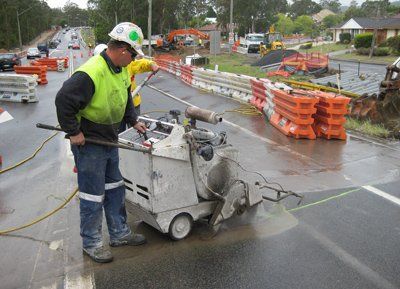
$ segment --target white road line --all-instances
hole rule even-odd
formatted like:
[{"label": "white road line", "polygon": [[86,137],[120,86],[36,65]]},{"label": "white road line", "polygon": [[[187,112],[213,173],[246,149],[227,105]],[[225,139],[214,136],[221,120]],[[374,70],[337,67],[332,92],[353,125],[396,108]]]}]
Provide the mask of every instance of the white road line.
[{"label": "white road line", "polygon": [[400,206],[400,199],[391,195],[376,188],[372,186],[368,185],[364,186],[361,187],[371,192],[388,200]]}]

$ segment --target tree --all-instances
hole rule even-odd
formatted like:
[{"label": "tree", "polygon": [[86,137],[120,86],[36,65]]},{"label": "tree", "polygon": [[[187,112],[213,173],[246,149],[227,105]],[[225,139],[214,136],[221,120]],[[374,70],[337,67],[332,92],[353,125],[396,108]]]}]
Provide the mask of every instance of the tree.
[{"label": "tree", "polygon": [[301,15],[296,18],[294,22],[294,33],[299,33],[314,37],[318,35],[318,29],[315,24],[313,20],[310,16],[305,15]]},{"label": "tree", "polygon": [[343,21],[343,16],[341,15],[329,15],[324,18],[323,17],[322,23],[325,29],[326,28],[331,28],[337,25]]},{"label": "tree", "polygon": [[275,29],[284,35],[288,35],[293,33],[294,28],[294,24],[291,18],[281,13],[279,13],[278,16],[278,20],[275,24]]},{"label": "tree", "polygon": [[207,12],[206,16],[209,18],[213,18],[217,17],[217,15],[214,10],[212,6],[209,6]]},{"label": "tree", "polygon": [[345,11],[343,19],[345,21],[355,17],[365,17],[367,16],[364,10],[355,6],[351,6]]},{"label": "tree", "polygon": [[[254,0],[250,1],[246,0],[235,0],[234,3],[233,16],[233,20],[236,25],[236,31],[241,35],[243,35],[251,29],[252,25],[252,16],[253,18],[255,31],[260,32],[266,32],[271,24],[277,21],[277,13],[285,13],[287,10],[287,0]],[[230,7],[230,0],[214,0],[213,7],[215,7],[217,15],[217,20],[220,25],[228,28]]]},{"label": "tree", "polygon": [[312,15],[319,12],[321,10],[321,6],[317,3],[311,0],[294,0],[293,4],[291,5],[289,10],[292,17],[295,18],[302,15]]},{"label": "tree", "polygon": [[327,9],[328,9],[335,13],[339,13],[340,12],[341,2],[340,4],[339,0],[321,0],[320,3],[321,7]]},{"label": "tree", "polygon": [[376,1],[366,0],[365,2],[361,4],[361,9],[364,11],[365,15],[372,16],[377,16],[379,13],[380,15],[378,16],[384,16],[388,13],[386,11],[390,4],[389,0],[380,0]]}]

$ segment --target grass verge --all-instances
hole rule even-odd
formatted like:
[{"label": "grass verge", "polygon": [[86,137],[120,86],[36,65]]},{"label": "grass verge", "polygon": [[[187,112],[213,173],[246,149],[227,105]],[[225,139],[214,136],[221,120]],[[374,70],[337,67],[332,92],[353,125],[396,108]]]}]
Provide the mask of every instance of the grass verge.
[{"label": "grass verge", "polygon": [[348,117],[345,125],[346,129],[348,129],[356,131],[369,136],[381,138],[388,138],[390,135],[390,131],[386,129],[383,125],[379,124],[373,124],[369,121],[360,121],[356,119]]},{"label": "grass verge", "polygon": [[370,58],[366,55],[359,55],[355,53],[347,53],[349,54],[335,55],[334,58],[337,59],[349,60],[374,63],[381,64],[390,64],[394,62],[398,57],[399,56],[374,56]]},{"label": "grass verge", "polygon": [[329,44],[325,44],[317,46],[314,46],[315,44],[313,43],[313,47],[312,47],[309,49],[299,49],[298,51],[303,53],[318,52],[324,54],[337,51],[343,50],[351,48],[352,47],[348,44],[339,44],[333,43]]}]

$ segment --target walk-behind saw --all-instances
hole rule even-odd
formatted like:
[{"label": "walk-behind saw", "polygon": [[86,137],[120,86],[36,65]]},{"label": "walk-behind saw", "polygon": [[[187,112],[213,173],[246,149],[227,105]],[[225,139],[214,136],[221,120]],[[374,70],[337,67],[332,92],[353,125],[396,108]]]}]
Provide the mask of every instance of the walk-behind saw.
[{"label": "walk-behind saw", "polygon": [[273,198],[265,196],[261,193],[266,188],[270,188],[267,183],[263,184],[256,182],[252,183],[241,179],[239,172],[241,167],[238,161],[238,150],[231,145],[227,143],[227,137],[225,132],[216,133],[208,129],[197,127],[196,121],[203,121],[214,125],[222,121],[222,116],[217,113],[195,107],[188,107],[185,112],[185,116],[190,120],[185,124],[180,124],[179,118],[180,111],[171,111],[172,119],[166,121],[142,116],[138,120],[145,123],[148,129],[145,135],[139,133],[132,127],[119,135],[119,143],[136,148],[132,150],[120,150],[120,168],[125,181],[127,208],[131,210],[145,222],[163,233],[168,233],[172,239],[179,240],[188,236],[191,231],[194,221],[201,219],[207,220],[210,225],[214,226],[229,218],[240,214],[258,204],[264,199],[277,202],[290,195],[300,196],[292,192],[276,189],[277,197]]}]

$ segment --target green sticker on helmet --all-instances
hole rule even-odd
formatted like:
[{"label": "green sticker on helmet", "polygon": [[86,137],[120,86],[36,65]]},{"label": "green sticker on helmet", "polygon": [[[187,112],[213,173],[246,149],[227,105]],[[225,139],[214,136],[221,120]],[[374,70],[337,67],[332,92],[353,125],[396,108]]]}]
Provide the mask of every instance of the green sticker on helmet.
[{"label": "green sticker on helmet", "polygon": [[129,38],[133,41],[137,41],[139,38],[139,36],[137,32],[136,31],[132,31],[129,35]]}]

